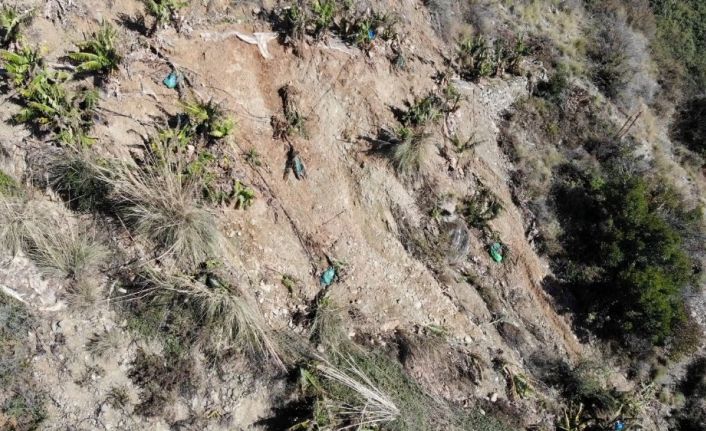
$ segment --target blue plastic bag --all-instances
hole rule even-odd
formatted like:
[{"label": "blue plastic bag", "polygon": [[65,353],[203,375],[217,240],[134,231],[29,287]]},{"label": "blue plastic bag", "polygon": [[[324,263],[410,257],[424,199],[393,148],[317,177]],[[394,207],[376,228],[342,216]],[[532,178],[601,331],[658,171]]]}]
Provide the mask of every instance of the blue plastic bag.
[{"label": "blue plastic bag", "polygon": [[176,72],[172,70],[163,81],[163,84],[170,89],[172,89],[176,88],[179,82],[179,78]]},{"label": "blue plastic bag", "polygon": [[335,279],[336,275],[336,271],[335,267],[331,266],[332,267],[327,268],[322,274],[320,278],[320,282],[323,287],[327,287],[332,284]]}]

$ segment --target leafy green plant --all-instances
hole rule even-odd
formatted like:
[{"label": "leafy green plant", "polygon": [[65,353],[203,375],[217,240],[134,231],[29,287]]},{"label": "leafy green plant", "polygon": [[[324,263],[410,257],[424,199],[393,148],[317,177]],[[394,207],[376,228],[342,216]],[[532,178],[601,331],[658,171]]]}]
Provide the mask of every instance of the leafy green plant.
[{"label": "leafy green plant", "polygon": [[234,121],[230,118],[226,117],[224,110],[220,105],[211,100],[207,102],[197,100],[183,105],[195,133],[203,136],[207,136],[214,139],[221,139],[231,134],[235,126]]},{"label": "leafy green plant", "polygon": [[150,33],[154,33],[159,26],[163,26],[174,21],[179,10],[189,5],[189,0],[142,0],[148,13],[155,18],[155,22]]},{"label": "leafy green plant", "polygon": [[233,187],[233,191],[235,206],[236,209],[248,209],[252,204],[255,198],[255,193],[253,189],[242,184],[241,182],[236,180]]},{"label": "leafy green plant", "polygon": [[336,2],[335,0],[314,0],[311,4],[311,8],[314,14],[315,26],[315,31],[317,34],[321,34],[332,26],[337,11]]},{"label": "leafy green plant", "polygon": [[478,189],[474,195],[466,199],[463,204],[462,214],[470,226],[481,229],[487,228],[489,221],[497,217],[502,210],[502,206],[498,198],[485,186],[479,185]]},{"label": "leafy green plant", "polygon": [[68,75],[44,69],[21,89],[19,95],[23,108],[12,119],[18,123],[27,123],[33,126],[41,133],[51,133],[63,144],[79,147],[92,145],[95,140],[87,135],[93,124],[93,110],[99,97],[95,90],[85,90],[74,94],[69,92],[63,84]]},{"label": "leafy green plant", "polygon": [[442,116],[443,101],[436,94],[430,94],[416,101],[408,107],[407,111],[402,114],[400,118],[401,123],[406,127],[414,126],[415,127],[421,126],[438,121]]},{"label": "leafy green plant", "polygon": [[260,155],[258,151],[254,148],[251,148],[244,153],[244,158],[247,164],[248,164],[253,167],[258,167],[262,166],[261,156]]},{"label": "leafy green plant", "polygon": [[472,81],[482,77],[489,77],[500,76],[506,72],[520,74],[519,65],[520,60],[530,52],[521,37],[516,40],[513,46],[509,46],[509,43],[502,39],[497,39],[491,44],[481,35],[473,38],[467,38],[460,41],[457,45],[454,63],[456,69],[463,78]]},{"label": "leafy green plant", "polygon": [[77,43],[78,51],[73,51],[68,54],[68,58],[77,65],[76,70],[79,73],[92,72],[103,74],[109,74],[117,70],[122,59],[116,46],[117,33],[114,27],[106,21],[102,21],[99,29],[83,42]]},{"label": "leafy green plant", "polygon": [[2,6],[0,9],[0,47],[6,48],[12,43],[17,41],[20,31],[22,26],[32,19],[32,15],[30,11],[22,13],[15,6]]},{"label": "leafy green plant", "polygon": [[1,170],[0,171],[0,197],[5,196],[13,196],[21,194],[21,189],[19,185],[16,180]]},{"label": "leafy green plant", "polygon": [[30,82],[43,67],[43,59],[39,49],[34,49],[27,46],[22,46],[16,51],[0,51],[0,58],[2,66],[5,70],[6,76],[13,87],[17,88],[21,88]]}]

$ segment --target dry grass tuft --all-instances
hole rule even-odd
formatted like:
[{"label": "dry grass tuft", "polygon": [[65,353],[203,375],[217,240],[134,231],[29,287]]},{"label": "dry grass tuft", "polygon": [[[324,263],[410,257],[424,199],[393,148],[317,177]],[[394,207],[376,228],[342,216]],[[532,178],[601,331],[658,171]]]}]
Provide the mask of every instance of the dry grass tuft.
[{"label": "dry grass tuft", "polygon": [[89,235],[86,229],[82,228],[63,207],[52,204],[46,201],[11,198],[0,200],[0,246],[13,254],[21,250],[41,268],[50,275],[78,282],[95,276],[108,255],[107,249]]},{"label": "dry grass tuft", "polygon": [[195,264],[215,255],[221,244],[221,238],[214,216],[198,203],[198,186],[183,176],[180,169],[169,163],[156,163],[146,170],[122,163],[108,167],[97,166],[101,180],[107,184],[111,190],[111,198],[117,206],[118,212],[135,233],[153,242],[165,250],[164,254],[173,256],[178,263]]},{"label": "dry grass tuft", "polygon": [[220,350],[238,347],[261,358],[266,358],[279,368],[286,369],[280,355],[280,349],[259,313],[239,290],[211,273],[198,278],[181,275],[168,275],[160,274],[153,270],[149,270],[141,274],[150,288],[159,292],[183,296],[194,314],[197,321],[204,330],[203,334],[209,348]]},{"label": "dry grass tuft", "polygon": [[400,410],[390,396],[382,391],[364,372],[357,367],[354,359],[350,357],[345,360],[345,367],[337,367],[325,361],[317,365],[316,369],[321,377],[328,379],[353,391],[357,396],[359,403],[351,402],[331,402],[327,407],[339,417],[352,417],[356,419],[349,419],[351,424],[348,428],[355,429],[365,428],[388,423],[395,421],[400,416]]}]

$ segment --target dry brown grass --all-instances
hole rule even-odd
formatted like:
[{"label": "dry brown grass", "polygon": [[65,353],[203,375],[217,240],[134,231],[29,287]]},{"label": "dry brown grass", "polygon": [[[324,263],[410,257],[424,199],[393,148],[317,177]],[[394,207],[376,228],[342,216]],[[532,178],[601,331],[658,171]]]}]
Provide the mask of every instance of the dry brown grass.
[{"label": "dry brown grass", "polygon": [[137,235],[150,241],[163,250],[163,255],[171,255],[179,263],[194,265],[218,253],[222,242],[215,216],[198,202],[198,186],[183,176],[179,167],[169,163],[156,163],[144,169],[124,163],[118,163],[108,167],[97,166],[101,180],[107,184],[111,191],[110,198],[116,206],[118,214]]}]

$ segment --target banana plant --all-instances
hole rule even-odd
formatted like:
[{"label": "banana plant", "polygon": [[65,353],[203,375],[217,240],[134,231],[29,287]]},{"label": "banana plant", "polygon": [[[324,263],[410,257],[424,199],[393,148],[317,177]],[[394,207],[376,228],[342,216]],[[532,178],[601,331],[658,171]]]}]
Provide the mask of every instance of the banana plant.
[{"label": "banana plant", "polygon": [[0,64],[5,69],[5,73],[11,86],[17,88],[21,88],[31,81],[42,68],[43,60],[39,49],[26,46],[22,46],[16,52],[4,50],[0,51]]},{"label": "banana plant", "polygon": [[3,6],[0,10],[0,47],[8,47],[9,45],[17,40],[22,25],[28,22],[32,18],[31,13],[27,12],[23,13],[19,12],[15,7],[7,6]]},{"label": "banana plant", "polygon": [[113,26],[104,20],[100,26],[99,30],[83,42],[77,43],[78,51],[73,51],[68,54],[69,59],[77,65],[76,70],[79,73],[83,73],[92,72],[102,74],[109,74],[116,71],[122,59],[116,46],[117,33]]}]

